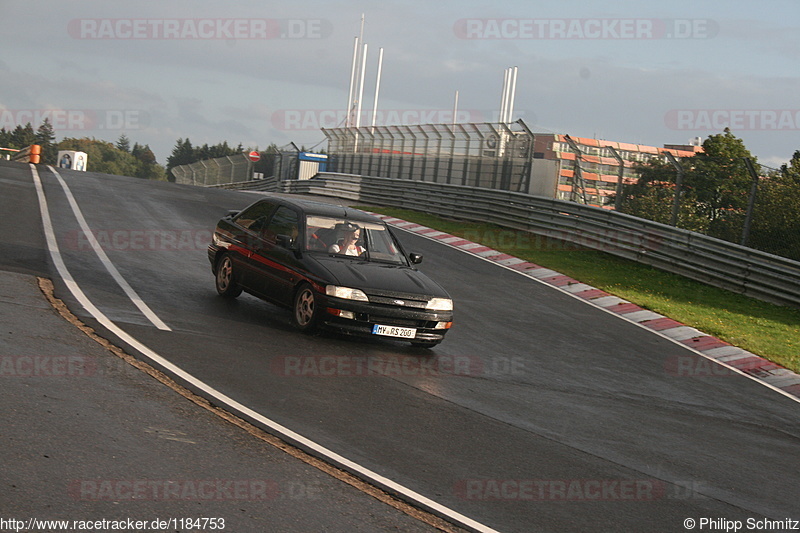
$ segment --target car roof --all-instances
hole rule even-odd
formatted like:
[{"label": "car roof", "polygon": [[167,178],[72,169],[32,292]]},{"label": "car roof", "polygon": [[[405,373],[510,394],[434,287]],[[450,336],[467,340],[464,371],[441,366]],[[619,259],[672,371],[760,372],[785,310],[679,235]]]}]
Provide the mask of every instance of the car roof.
[{"label": "car roof", "polygon": [[285,205],[293,206],[307,215],[316,215],[339,218],[345,218],[353,220],[383,224],[382,220],[357,209],[349,207],[310,200],[294,198],[278,197],[270,197],[262,200],[272,202],[281,203]]}]

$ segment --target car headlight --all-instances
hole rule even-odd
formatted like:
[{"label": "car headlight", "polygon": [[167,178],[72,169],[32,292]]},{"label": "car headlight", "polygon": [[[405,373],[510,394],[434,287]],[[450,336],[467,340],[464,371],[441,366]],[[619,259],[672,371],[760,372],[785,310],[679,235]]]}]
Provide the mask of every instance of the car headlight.
[{"label": "car headlight", "polygon": [[448,298],[433,298],[427,302],[426,308],[427,310],[444,311],[453,311],[453,301]]},{"label": "car headlight", "polygon": [[350,300],[354,300],[368,302],[369,300],[366,294],[361,290],[352,288],[329,285],[326,288],[326,295],[338,298]]}]

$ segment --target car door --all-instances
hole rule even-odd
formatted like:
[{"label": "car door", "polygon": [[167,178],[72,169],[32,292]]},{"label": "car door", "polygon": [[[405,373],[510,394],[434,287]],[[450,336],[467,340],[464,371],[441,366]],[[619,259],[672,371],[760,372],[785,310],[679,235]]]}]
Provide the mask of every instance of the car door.
[{"label": "car door", "polygon": [[298,240],[300,233],[300,214],[295,210],[287,206],[279,206],[273,215],[263,233],[260,245],[253,258],[261,277],[260,287],[265,297],[278,303],[287,305],[291,303],[293,288],[301,274],[300,247]]},{"label": "car door", "polygon": [[235,270],[239,273],[239,284],[253,291],[261,292],[263,272],[259,262],[256,258],[258,249],[262,247],[263,237],[270,220],[278,207],[277,203],[265,200],[246,209],[235,218],[234,223],[235,230],[231,238],[234,244],[230,249]]}]

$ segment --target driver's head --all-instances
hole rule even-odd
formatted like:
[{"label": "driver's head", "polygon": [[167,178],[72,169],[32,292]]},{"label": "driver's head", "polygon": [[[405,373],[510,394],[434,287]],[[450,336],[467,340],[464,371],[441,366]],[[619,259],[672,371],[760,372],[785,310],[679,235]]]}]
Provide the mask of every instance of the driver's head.
[{"label": "driver's head", "polygon": [[360,236],[360,228],[354,224],[346,223],[344,224],[337,225],[337,228],[341,237],[343,238],[357,240]]}]

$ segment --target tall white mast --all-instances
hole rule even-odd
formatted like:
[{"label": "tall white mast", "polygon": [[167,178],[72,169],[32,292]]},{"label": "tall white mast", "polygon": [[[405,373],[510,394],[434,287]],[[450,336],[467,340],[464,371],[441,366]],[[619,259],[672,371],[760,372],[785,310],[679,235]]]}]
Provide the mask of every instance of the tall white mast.
[{"label": "tall white mast", "polygon": [[359,37],[355,37],[353,54],[350,77],[348,99],[346,111],[345,127],[350,127],[353,106],[353,102],[356,68],[358,56],[359,42]]},{"label": "tall white mast", "polygon": [[498,121],[502,123],[505,119],[507,100],[509,77],[509,70],[505,68],[504,73],[503,85],[502,90],[500,108],[499,119]]},{"label": "tall white mast", "polygon": [[357,111],[355,125],[358,128],[361,124],[362,105],[364,86],[364,80],[365,76],[367,55],[368,49],[368,45],[364,42],[361,63],[362,61],[361,68],[359,93],[357,107]]},{"label": "tall white mast", "polygon": [[376,120],[378,103],[380,86],[381,78],[383,57],[384,49],[380,47],[379,52],[378,67],[374,101],[371,125],[373,129],[376,124]]},{"label": "tall white mast", "polygon": [[510,123],[513,118],[513,112],[517,79],[518,67],[514,66],[511,75],[510,91],[510,95],[507,104],[507,114],[505,122]]}]

